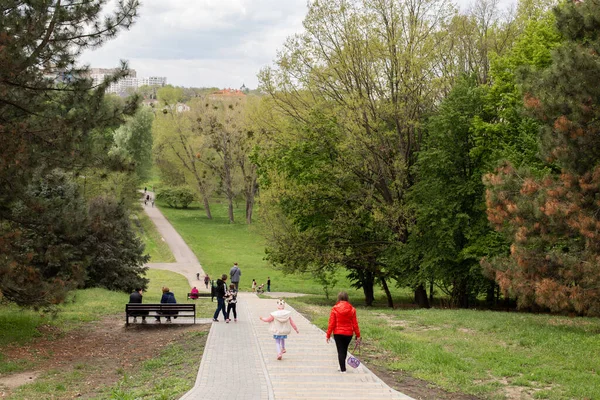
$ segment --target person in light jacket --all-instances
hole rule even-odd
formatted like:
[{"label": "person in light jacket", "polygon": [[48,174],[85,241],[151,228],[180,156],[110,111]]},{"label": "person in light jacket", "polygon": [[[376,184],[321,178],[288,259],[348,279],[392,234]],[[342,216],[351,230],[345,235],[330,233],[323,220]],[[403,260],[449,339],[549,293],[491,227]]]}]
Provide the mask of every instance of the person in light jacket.
[{"label": "person in light jacket", "polygon": [[292,328],[298,333],[300,332],[291,317],[291,312],[283,309],[285,308],[285,300],[281,299],[277,300],[277,309],[279,310],[270,313],[269,317],[259,317],[262,321],[270,323],[269,332],[273,333],[273,336],[276,342],[277,360],[281,360],[284,352],[286,354],[285,341]]},{"label": "person in light jacket", "polygon": [[338,294],[337,303],[333,307],[331,311],[326,336],[327,343],[329,343],[332,332],[333,333],[338,355],[338,359],[341,373],[346,373],[346,359],[348,348],[354,333],[359,344],[361,340],[361,337],[356,315],[356,310],[349,302],[348,294],[342,291]]},{"label": "person in light jacket", "polygon": [[239,283],[241,275],[241,270],[238,266],[238,265],[237,261],[230,270],[230,282],[235,285],[235,289],[239,291]]}]

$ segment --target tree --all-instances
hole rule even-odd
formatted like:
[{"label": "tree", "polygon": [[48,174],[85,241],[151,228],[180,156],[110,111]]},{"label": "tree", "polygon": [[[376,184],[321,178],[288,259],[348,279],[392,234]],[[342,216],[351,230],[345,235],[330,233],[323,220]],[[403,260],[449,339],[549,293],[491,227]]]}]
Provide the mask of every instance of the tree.
[{"label": "tree", "polygon": [[241,145],[246,133],[243,99],[226,99],[212,100],[206,99],[205,107],[201,107],[203,116],[198,122],[196,129],[198,133],[205,138],[210,149],[214,150],[215,157],[200,155],[199,160],[213,171],[220,179],[223,192],[228,202],[228,216],[230,224],[234,222],[233,203],[240,185],[235,182],[237,168],[240,164],[239,160],[243,158]]},{"label": "tree", "polygon": [[524,307],[540,306],[555,311],[568,311],[586,315],[600,315],[600,270],[597,263],[600,258],[600,205],[597,200],[600,193],[600,112],[599,97],[600,61],[598,53],[600,46],[600,3],[592,1],[566,3],[555,9],[557,28],[566,40],[553,51],[551,66],[540,71],[532,70],[523,74],[524,102],[531,114],[537,118],[542,127],[542,157],[555,167],[542,177],[524,168],[515,168],[509,162],[487,177],[488,218],[497,229],[510,235],[513,241],[509,257],[489,260],[487,265],[503,289],[517,297],[519,306]]},{"label": "tree", "polygon": [[111,290],[129,292],[136,288],[146,288],[149,280],[143,276],[148,268],[143,265],[151,258],[144,251],[144,244],[135,234],[130,224],[129,215],[123,204],[110,197],[98,197],[90,202],[88,211],[89,221],[87,225],[86,238],[83,246],[86,250],[85,255],[90,260],[86,270],[85,287],[101,287]]},{"label": "tree", "polygon": [[[85,272],[78,245],[82,226],[81,203],[73,186],[64,179],[54,176],[57,167],[67,172],[82,169],[86,166],[104,164],[106,153],[95,153],[98,136],[103,136],[105,128],[118,125],[126,114],[134,113],[137,101],[133,99],[124,105],[106,103],[103,96],[109,84],[128,74],[125,63],[113,77],[94,88],[86,68],[77,67],[77,56],[87,48],[99,46],[133,23],[139,5],[137,0],[120,1],[110,13],[103,12],[104,0],[82,2],[40,1],[9,1],[1,3],[2,31],[0,38],[0,131],[3,143],[0,154],[0,240],[3,251],[0,260],[0,291],[8,299],[22,305],[40,307],[61,302],[66,292],[82,283]],[[58,192],[41,188],[44,182],[52,182]],[[32,305],[31,293],[39,293],[39,301]],[[28,213],[35,215],[39,222],[33,221]]]},{"label": "tree", "polygon": [[[345,210],[349,216],[361,209],[379,227],[386,227],[380,234],[387,237],[387,232],[394,232],[387,245],[406,242],[411,219],[406,206],[406,191],[414,181],[411,172],[422,137],[421,118],[438,102],[441,91],[436,74],[438,61],[434,56],[436,47],[443,43],[442,36],[437,34],[453,12],[444,1],[416,0],[402,3],[388,0],[372,1],[340,1],[311,3],[305,23],[306,33],[289,39],[278,58],[276,68],[264,69],[261,74],[261,83],[282,114],[292,119],[294,124],[306,126],[317,109],[328,120],[337,123],[341,132],[336,150],[343,154],[337,158],[344,174],[351,173],[358,184],[351,186],[356,191],[345,196],[362,200],[363,206],[353,201],[342,205],[355,208]],[[393,303],[386,283],[395,267],[383,254],[388,250],[383,245],[381,254],[366,256],[373,249],[350,249],[365,252],[361,266],[367,273],[355,275],[363,288],[368,303],[372,302],[373,283],[381,283],[388,297],[388,304]],[[353,230],[350,219],[346,231]],[[363,226],[370,233],[368,224]]]},{"label": "tree", "polygon": [[114,145],[112,150],[113,154],[117,154],[123,158],[126,162],[133,163],[134,168],[139,181],[143,181],[149,178],[152,165],[152,126],[154,115],[150,108],[140,108],[134,116],[127,118],[124,124],[115,131],[114,136]]},{"label": "tree", "polygon": [[[203,117],[201,109],[197,107],[193,112],[177,112],[177,105],[183,94],[182,88],[163,87],[158,91],[158,95],[162,109],[158,111],[153,127],[155,138],[154,153],[161,170],[170,170],[173,165],[176,171],[183,172],[183,178],[186,182],[191,181],[201,197],[207,218],[212,219],[210,208],[210,197],[214,189],[212,170],[199,160],[201,156],[209,146],[208,142],[193,131],[198,119]],[[173,171],[167,173],[173,176]],[[171,182],[172,184],[181,182]]]},{"label": "tree", "polygon": [[11,216],[3,221],[0,231],[2,239],[0,243],[2,266],[0,285],[4,298],[17,304],[37,308],[62,303],[68,291],[80,287],[83,283],[86,266],[85,251],[81,245],[86,237],[87,214],[85,202],[76,186],[63,171],[55,170],[43,175],[39,170],[33,177],[32,181],[16,201],[11,204]]}]

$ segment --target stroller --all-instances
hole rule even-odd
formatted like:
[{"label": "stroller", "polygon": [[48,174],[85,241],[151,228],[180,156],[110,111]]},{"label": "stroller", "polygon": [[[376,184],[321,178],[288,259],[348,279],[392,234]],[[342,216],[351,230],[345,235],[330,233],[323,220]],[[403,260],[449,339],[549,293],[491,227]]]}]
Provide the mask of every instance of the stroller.
[{"label": "stroller", "polygon": [[257,294],[261,294],[264,293],[264,288],[265,284],[262,284],[257,287],[256,292]]}]

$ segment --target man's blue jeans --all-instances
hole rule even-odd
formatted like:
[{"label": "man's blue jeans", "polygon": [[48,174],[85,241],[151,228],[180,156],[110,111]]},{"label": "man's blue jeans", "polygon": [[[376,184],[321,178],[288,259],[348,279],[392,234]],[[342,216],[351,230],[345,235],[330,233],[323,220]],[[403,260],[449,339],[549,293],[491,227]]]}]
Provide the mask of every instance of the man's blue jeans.
[{"label": "man's blue jeans", "polygon": [[225,303],[224,298],[221,298],[217,297],[217,301],[218,305],[213,317],[214,320],[218,319],[219,312],[222,310],[225,320],[229,319],[228,318],[226,311]]}]

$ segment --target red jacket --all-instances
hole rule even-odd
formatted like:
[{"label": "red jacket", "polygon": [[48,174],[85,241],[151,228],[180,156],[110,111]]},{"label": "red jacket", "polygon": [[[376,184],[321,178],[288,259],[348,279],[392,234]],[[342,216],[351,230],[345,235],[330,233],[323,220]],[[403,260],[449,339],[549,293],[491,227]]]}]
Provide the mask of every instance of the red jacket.
[{"label": "red jacket", "polygon": [[360,338],[360,331],[358,325],[355,308],[349,303],[345,301],[340,301],[332,308],[331,312],[326,336],[329,339],[332,333],[337,334],[351,336],[355,333],[356,338]]}]

